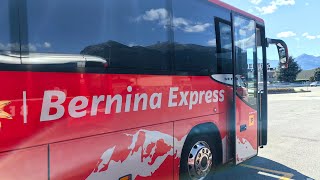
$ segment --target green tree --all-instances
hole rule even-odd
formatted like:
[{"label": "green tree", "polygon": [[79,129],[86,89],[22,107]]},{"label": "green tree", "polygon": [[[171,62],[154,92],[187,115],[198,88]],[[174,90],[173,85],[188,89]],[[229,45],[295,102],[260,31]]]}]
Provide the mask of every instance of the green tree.
[{"label": "green tree", "polygon": [[297,76],[302,70],[296,61],[290,55],[288,63],[288,68],[281,68],[279,63],[279,70],[278,79],[279,81],[288,82],[293,82],[295,81]]},{"label": "green tree", "polygon": [[310,77],[309,81],[312,82],[316,81],[315,80],[314,76],[313,76],[311,77]]},{"label": "green tree", "polygon": [[314,81],[320,81],[320,67],[316,69],[314,73]]}]

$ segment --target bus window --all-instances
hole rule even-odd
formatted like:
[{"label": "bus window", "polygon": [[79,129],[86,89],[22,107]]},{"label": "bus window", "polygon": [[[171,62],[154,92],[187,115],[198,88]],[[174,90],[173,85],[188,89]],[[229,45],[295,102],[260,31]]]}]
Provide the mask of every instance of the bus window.
[{"label": "bus window", "polygon": [[19,53],[20,49],[19,38],[19,26],[18,21],[19,23],[18,8],[18,4],[16,0],[1,0],[0,3],[0,52],[4,53],[5,52],[12,52]]},{"label": "bus window", "polygon": [[20,57],[19,55],[20,51],[19,34],[18,21],[19,23],[18,16],[18,6],[16,1],[14,0],[1,0],[0,3],[0,64],[19,64],[20,62]]},{"label": "bus window", "polygon": [[237,95],[252,106],[252,107],[256,107],[257,103],[257,82],[256,78],[257,74],[256,45],[256,34],[255,21],[247,19],[240,16],[235,16],[234,21],[235,30],[234,31],[235,40],[236,62],[236,78],[238,75],[237,81],[241,80],[245,83],[245,87],[237,87]]},{"label": "bus window", "polygon": [[217,71],[216,44],[216,39],[214,23],[214,18],[220,10],[216,9],[210,4],[203,2],[200,3],[198,0],[172,0],[173,6],[173,25],[174,33],[175,63],[175,67],[178,72],[189,72],[196,73],[200,75],[208,75],[215,74]]},{"label": "bus window", "polygon": [[232,39],[231,26],[229,22],[223,21],[216,17],[215,22],[218,36],[217,41],[217,67],[218,65],[217,72],[219,74],[232,74],[233,67],[232,62]]},{"label": "bus window", "polygon": [[78,58],[80,54],[90,56],[90,58],[96,57],[101,58],[107,61],[109,69],[115,68],[124,69],[151,69],[164,70],[168,69],[169,62],[168,53],[168,26],[170,13],[167,9],[165,0],[156,1],[142,0],[134,0],[130,1],[122,0],[110,0],[106,1],[94,0],[89,1],[85,0],[57,0],[53,1],[49,0],[28,0],[27,5],[28,37],[29,41],[28,46],[28,52],[32,54],[39,53],[50,56],[51,53],[72,56]]},{"label": "bus window", "polygon": [[13,44],[12,45],[10,39],[9,14],[9,0],[3,0],[1,1],[0,2],[0,39],[0,52],[12,50],[10,49],[15,46]]}]

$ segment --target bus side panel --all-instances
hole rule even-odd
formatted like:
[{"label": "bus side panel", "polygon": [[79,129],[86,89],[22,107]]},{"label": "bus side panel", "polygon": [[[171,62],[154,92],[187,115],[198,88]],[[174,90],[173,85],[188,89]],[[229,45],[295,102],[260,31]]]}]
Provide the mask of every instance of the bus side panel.
[{"label": "bus side panel", "polygon": [[7,152],[0,154],[0,179],[6,180],[17,179],[40,179],[40,180],[44,179],[48,179],[48,146],[47,145],[43,146],[37,147]]},{"label": "bus side panel", "polygon": [[209,116],[196,118],[185,120],[174,122],[174,134],[177,139],[179,143],[175,143],[174,152],[176,152],[177,153],[174,160],[174,179],[177,180],[179,179],[179,170],[180,164],[181,154],[183,147],[187,143],[186,140],[187,136],[192,129],[194,127],[200,124],[204,124],[205,123],[210,122],[217,126],[218,129],[221,137],[222,145],[222,149],[223,163],[224,163],[227,153],[226,154],[227,147],[227,121],[225,113],[214,115]]},{"label": "bus side panel", "polygon": [[[0,117],[0,152],[21,148],[90,136],[157,124],[173,121],[221,113],[227,111],[225,105],[230,98],[227,93],[228,87],[212,80],[209,76],[167,76],[145,75],[101,74],[63,73],[31,72],[0,72],[0,78],[4,84],[8,87],[1,90],[0,99],[1,106],[4,114],[10,115],[10,117]],[[114,98],[116,96],[121,98],[119,113],[116,110],[118,106],[117,101],[112,104],[110,112],[107,112],[106,103],[108,97]],[[136,96],[146,95],[146,108],[141,101],[135,100]],[[72,117],[70,112],[85,112],[79,117]],[[127,103],[131,105],[127,112],[125,109]],[[127,100],[128,94],[132,95],[131,100]],[[57,93],[61,96],[57,104]],[[102,99],[96,107],[98,97]],[[57,111],[58,107],[61,114],[58,118]],[[137,110],[133,109],[137,101]],[[45,118],[49,114],[52,119]],[[145,117],[153,117],[152,121]],[[55,94],[52,97],[49,93]]]},{"label": "bus side panel", "polygon": [[173,123],[166,123],[166,124],[124,131],[86,138],[51,144],[50,147],[50,179],[110,179],[115,180],[127,175],[131,175],[133,179],[172,179],[173,171],[174,142],[177,143],[177,139],[173,138]]}]

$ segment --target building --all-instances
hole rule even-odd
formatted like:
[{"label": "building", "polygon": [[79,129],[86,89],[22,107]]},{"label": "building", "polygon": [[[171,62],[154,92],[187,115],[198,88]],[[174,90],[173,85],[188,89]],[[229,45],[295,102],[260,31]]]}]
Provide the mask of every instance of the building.
[{"label": "building", "polygon": [[[277,80],[277,75],[276,70],[278,70],[274,67],[271,67],[269,63],[267,65],[267,72],[268,80],[269,82],[273,82]],[[262,79],[263,77],[262,71],[263,65],[262,63],[258,63],[258,77],[259,75],[258,79]],[[248,72],[253,72],[253,64],[248,64],[248,70],[251,70]]]}]

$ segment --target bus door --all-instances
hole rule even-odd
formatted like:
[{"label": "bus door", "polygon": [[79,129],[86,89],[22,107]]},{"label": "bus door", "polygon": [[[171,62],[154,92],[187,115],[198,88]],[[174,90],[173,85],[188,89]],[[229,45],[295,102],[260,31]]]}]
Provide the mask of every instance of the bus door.
[{"label": "bus door", "polygon": [[[265,34],[264,27],[262,26],[258,26],[257,24],[256,32],[257,36],[257,41],[258,72],[258,140],[259,146],[263,146],[267,144],[267,127],[268,123],[267,118],[267,92],[268,72],[269,64],[267,64],[266,55]],[[269,77],[272,78],[274,77]]]},{"label": "bus door", "polygon": [[258,114],[257,110],[258,104],[258,92],[257,85],[258,87],[257,76],[257,59],[256,36],[256,25],[255,21],[239,15],[234,14],[232,19],[233,29],[233,53],[234,57],[233,59],[234,63],[233,80],[235,111],[235,154],[235,163],[238,164],[256,155],[257,155],[258,139]]}]

